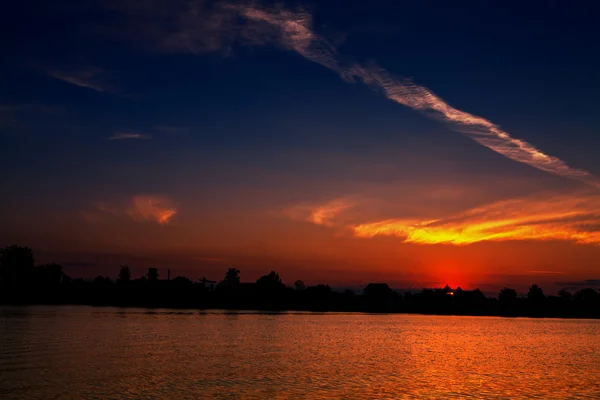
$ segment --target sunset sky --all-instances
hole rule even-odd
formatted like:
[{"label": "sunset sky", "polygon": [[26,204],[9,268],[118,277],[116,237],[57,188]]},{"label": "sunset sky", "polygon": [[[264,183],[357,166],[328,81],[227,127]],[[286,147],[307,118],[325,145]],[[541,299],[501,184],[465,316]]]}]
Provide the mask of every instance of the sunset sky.
[{"label": "sunset sky", "polygon": [[494,292],[505,285],[522,289],[535,282],[551,293],[562,287],[600,286],[600,27],[594,3],[537,2],[383,1],[334,0],[310,2],[186,1],[12,1],[0,7],[0,22],[3,26],[0,101],[0,162],[3,178],[0,214],[0,245],[23,244],[34,248],[38,262],[60,262],[71,277],[116,276],[119,264],[129,264],[135,277],[152,267],[193,278],[221,279],[228,266],[240,268],[242,281],[251,281],[275,268],[289,285],[297,279],[339,287],[354,287],[381,280],[399,289],[449,285]]}]

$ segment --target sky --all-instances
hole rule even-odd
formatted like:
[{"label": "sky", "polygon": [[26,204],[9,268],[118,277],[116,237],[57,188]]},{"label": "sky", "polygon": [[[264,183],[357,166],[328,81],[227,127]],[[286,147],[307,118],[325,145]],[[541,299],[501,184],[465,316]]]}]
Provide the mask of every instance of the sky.
[{"label": "sky", "polygon": [[71,277],[116,276],[120,264],[128,264],[136,277],[151,267],[192,278],[221,279],[228,266],[240,269],[242,281],[251,281],[275,269],[288,285],[301,278],[308,284],[327,283],[335,287],[358,287],[370,282],[386,282],[399,289],[449,285],[494,292],[507,285],[523,291],[534,282],[550,291],[600,285],[600,122],[598,92],[600,88],[600,28],[594,3],[486,1],[420,2],[334,0],[306,2],[113,0],[7,2],[0,7],[3,82],[0,88],[0,166],[4,176],[0,213],[0,245],[19,244],[33,247],[38,263],[59,262]]}]

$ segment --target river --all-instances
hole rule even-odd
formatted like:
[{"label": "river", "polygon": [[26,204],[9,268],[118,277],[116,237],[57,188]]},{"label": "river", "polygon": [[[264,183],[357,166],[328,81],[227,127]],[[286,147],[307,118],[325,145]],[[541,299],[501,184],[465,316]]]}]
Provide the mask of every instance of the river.
[{"label": "river", "polygon": [[18,307],[0,306],[0,399],[186,399],[209,398],[236,399],[280,399],[289,398],[322,399],[479,398],[600,398],[600,320],[574,320],[446,316],[294,313],[259,313],[186,310],[97,308],[81,306],[48,306]]}]

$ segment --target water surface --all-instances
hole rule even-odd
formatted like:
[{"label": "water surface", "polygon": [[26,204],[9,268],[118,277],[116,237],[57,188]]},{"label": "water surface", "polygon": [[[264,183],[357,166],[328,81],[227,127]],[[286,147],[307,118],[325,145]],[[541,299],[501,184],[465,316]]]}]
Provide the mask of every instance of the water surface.
[{"label": "water surface", "polygon": [[78,307],[0,307],[0,399],[184,399],[207,398],[243,399],[286,398],[326,399],[467,398],[600,398],[600,321],[479,317],[297,313],[263,314]]}]

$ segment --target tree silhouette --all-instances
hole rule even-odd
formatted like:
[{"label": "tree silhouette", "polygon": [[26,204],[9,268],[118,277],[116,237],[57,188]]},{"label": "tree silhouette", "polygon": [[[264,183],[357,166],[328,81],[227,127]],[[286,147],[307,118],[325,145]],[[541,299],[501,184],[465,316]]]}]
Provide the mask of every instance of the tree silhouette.
[{"label": "tree silhouette", "polygon": [[27,282],[31,277],[35,262],[32,249],[28,247],[24,247],[13,245],[0,249],[0,281],[4,284],[15,286]]},{"label": "tree silhouette", "polygon": [[[358,295],[349,290],[333,291],[330,286],[322,284],[306,287],[301,279],[295,282],[296,291],[287,288],[278,273],[273,271],[261,277],[254,283],[240,283],[240,270],[230,267],[215,291],[211,290],[213,282],[203,277],[197,284],[184,276],[150,285],[158,279],[158,270],[152,267],[140,279],[132,280],[130,268],[121,264],[116,285],[108,278],[99,276],[92,281],[81,279],[71,279],[62,272],[62,267],[58,264],[35,266],[31,248],[16,246],[0,248],[0,304],[78,304],[126,306],[243,309],[270,310],[362,311],[465,315],[486,315],[548,317],[600,318],[600,292],[592,288],[582,288],[573,295],[565,290],[558,291],[558,296],[545,296],[539,285],[532,285],[526,298],[517,298],[517,290],[505,287],[498,293],[498,300],[487,298],[481,290],[464,290],[458,287],[454,291],[449,287],[433,289],[424,289],[418,293],[407,292],[402,296],[384,283],[371,283]],[[596,284],[593,279],[583,284]]]},{"label": "tree silhouette", "polygon": [[568,303],[572,300],[573,296],[570,292],[564,289],[563,289],[558,292],[558,294],[559,298],[563,301]]},{"label": "tree silhouette", "polygon": [[332,291],[330,286],[326,284],[319,284],[315,286],[311,286],[306,289],[308,293],[309,292],[314,295],[321,296],[326,296],[330,295]]},{"label": "tree silhouette", "polygon": [[591,288],[587,288],[579,290],[575,293],[574,298],[575,302],[579,304],[587,307],[600,305],[600,294],[595,290]]},{"label": "tree silhouette", "polygon": [[258,288],[265,289],[281,289],[285,288],[285,284],[284,284],[279,276],[279,274],[272,270],[268,275],[265,275],[259,278],[256,283]]},{"label": "tree silhouette", "polygon": [[113,283],[111,279],[108,277],[98,276],[94,279],[93,284],[96,286],[104,287],[111,286]]},{"label": "tree silhouette", "polygon": [[147,277],[149,282],[154,282],[158,281],[159,274],[158,273],[158,269],[156,268],[149,268],[148,270]]},{"label": "tree silhouette", "polygon": [[126,265],[122,265],[120,266],[119,277],[119,281],[124,283],[126,282],[130,282],[131,280],[131,273],[130,268]]},{"label": "tree silhouette", "polygon": [[221,290],[227,288],[234,288],[240,285],[240,279],[239,275],[241,270],[234,268],[229,268],[225,274],[225,279],[218,283],[216,289]]},{"label": "tree silhouette", "polygon": [[225,275],[225,279],[224,279],[228,286],[234,286],[239,285],[240,281],[240,279],[239,275],[241,271],[235,268],[228,268],[228,270]]},{"label": "tree silhouette", "polygon": [[193,286],[193,281],[188,278],[180,276],[177,276],[171,280],[171,284],[176,287],[182,287],[184,288]]},{"label": "tree silhouette", "polygon": [[517,293],[515,289],[504,287],[499,293],[498,298],[500,303],[503,304],[511,304],[515,302],[517,298]]},{"label": "tree silhouette", "polygon": [[35,268],[35,279],[37,283],[49,286],[56,286],[60,284],[64,275],[62,271],[62,266],[58,264],[54,263],[53,264],[43,265]]},{"label": "tree silhouette", "polygon": [[545,296],[542,289],[536,284],[533,285],[529,287],[528,298],[529,299],[533,301],[538,301],[545,298]]}]

